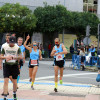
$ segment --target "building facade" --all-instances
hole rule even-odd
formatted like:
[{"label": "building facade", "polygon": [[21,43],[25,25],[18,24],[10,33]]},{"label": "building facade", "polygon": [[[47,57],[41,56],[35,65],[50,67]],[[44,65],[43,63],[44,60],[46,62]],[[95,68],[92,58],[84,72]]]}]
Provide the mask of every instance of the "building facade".
[{"label": "building facade", "polygon": [[60,4],[65,6],[68,10],[73,11],[77,11],[82,12],[83,10],[83,0],[0,0],[0,6],[1,6],[6,3],[15,3],[13,4],[18,3],[20,3],[22,5],[28,6],[33,12],[35,8],[36,10],[36,7],[42,6],[43,7],[44,6],[44,2],[47,2],[48,5],[55,5]]}]

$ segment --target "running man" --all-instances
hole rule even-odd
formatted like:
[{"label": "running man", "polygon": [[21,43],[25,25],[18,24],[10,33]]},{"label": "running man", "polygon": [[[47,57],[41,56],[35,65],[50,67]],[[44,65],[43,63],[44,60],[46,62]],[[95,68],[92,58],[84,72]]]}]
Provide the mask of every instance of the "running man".
[{"label": "running man", "polygon": [[[2,49],[8,45],[9,41],[9,39],[11,35],[10,33],[7,33],[5,37],[6,41],[7,42],[3,44],[1,48],[1,52],[2,50]],[[3,70],[5,66],[5,60],[2,61],[2,59],[0,59],[0,69],[2,69],[2,64],[3,66]],[[9,77],[12,82],[12,76]],[[4,91],[1,95],[3,96],[4,95]],[[3,61],[3,65],[2,63]],[[8,94],[9,96],[9,93]]]},{"label": "running man", "polygon": [[38,49],[37,45],[37,42],[33,42],[32,44],[32,48],[27,46],[26,46],[28,39],[29,41],[30,36],[28,35],[25,42],[24,41],[24,46],[28,51],[29,49],[30,55],[29,68],[29,76],[32,80],[31,87],[33,91],[34,89],[33,85],[34,85],[35,78],[38,68],[39,64],[39,60],[43,60],[42,59],[41,51]]},{"label": "running man", "polygon": [[57,91],[58,83],[58,71],[60,68],[60,79],[59,77],[60,81],[60,84],[63,84],[62,78],[63,76],[64,62],[64,54],[67,54],[67,51],[64,45],[62,44],[60,44],[60,40],[61,39],[57,38],[55,40],[55,47],[54,45],[53,49],[51,53],[51,56],[54,56],[54,64],[55,78],[55,86],[54,91],[57,92],[59,91]]},{"label": "running man", "polygon": [[[19,61],[19,65],[18,68],[19,66],[19,70],[20,72],[23,65],[24,62],[25,64],[25,48],[22,44],[23,42],[23,38],[22,37],[18,37],[17,42],[19,47],[20,47],[22,55],[23,58]],[[20,77],[20,73],[17,78],[17,82],[18,84]],[[18,87],[17,86],[17,88],[18,88]]]},{"label": "running man", "polygon": [[12,76],[13,82],[12,80],[13,84],[13,99],[16,100],[17,100],[16,92],[17,88],[17,78],[19,73],[18,64],[18,60],[21,59],[22,59],[21,52],[20,48],[16,45],[15,46],[16,38],[12,36],[9,38],[9,44],[2,49],[1,54],[1,59],[5,59],[5,65],[3,75],[4,73],[4,91],[3,89],[4,93],[4,100],[7,100],[8,86],[9,80],[9,76]]}]

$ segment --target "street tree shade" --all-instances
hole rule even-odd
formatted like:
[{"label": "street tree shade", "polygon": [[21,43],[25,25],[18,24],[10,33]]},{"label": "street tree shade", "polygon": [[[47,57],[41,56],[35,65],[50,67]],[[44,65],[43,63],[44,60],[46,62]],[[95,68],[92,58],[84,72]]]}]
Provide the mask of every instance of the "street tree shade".
[{"label": "street tree shade", "polygon": [[16,32],[21,33],[18,35],[24,34],[22,33],[28,32],[32,29],[36,27],[36,24],[37,20],[35,16],[30,9],[25,6],[21,6],[21,5],[17,3],[18,4],[10,4],[8,3],[4,5],[0,8],[0,32]]}]

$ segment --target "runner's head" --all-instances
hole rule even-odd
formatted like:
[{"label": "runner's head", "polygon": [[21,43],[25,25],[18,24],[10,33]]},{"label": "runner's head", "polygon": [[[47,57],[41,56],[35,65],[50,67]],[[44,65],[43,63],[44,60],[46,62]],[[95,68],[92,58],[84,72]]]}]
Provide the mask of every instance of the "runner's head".
[{"label": "runner's head", "polygon": [[9,43],[9,39],[11,35],[10,33],[7,33],[5,39],[6,37],[6,42]]},{"label": "runner's head", "polygon": [[55,38],[55,45],[59,47],[60,43],[60,39],[59,38]]},{"label": "runner's head", "polygon": [[16,40],[15,36],[11,36],[9,39],[9,43],[10,47],[13,47],[15,45],[16,41]]},{"label": "runner's head", "polygon": [[37,42],[35,40],[32,44],[34,49],[37,49]]},{"label": "runner's head", "polygon": [[18,37],[17,42],[19,46],[21,46],[23,42],[23,38],[22,37]]}]

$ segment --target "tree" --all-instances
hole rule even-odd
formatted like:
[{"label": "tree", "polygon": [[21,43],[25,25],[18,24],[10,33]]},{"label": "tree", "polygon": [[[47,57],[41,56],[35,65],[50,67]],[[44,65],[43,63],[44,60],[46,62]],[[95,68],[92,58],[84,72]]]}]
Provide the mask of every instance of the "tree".
[{"label": "tree", "polygon": [[37,20],[35,16],[30,9],[25,6],[21,6],[21,5],[17,3],[18,4],[10,4],[8,3],[4,5],[0,8],[0,32],[15,32],[22,33],[18,35],[21,35],[23,33],[28,32],[35,27],[36,27],[36,24]]},{"label": "tree", "polygon": [[66,16],[66,8],[64,6],[60,5],[53,6],[45,5],[45,7],[39,7],[36,9],[35,9],[34,13],[37,18],[38,22],[37,20],[37,26],[35,31],[42,32],[44,34],[48,34],[48,35],[51,41],[54,34],[55,33],[62,32],[63,28],[65,28]]},{"label": "tree", "polygon": [[72,20],[72,23],[70,29],[72,31],[76,33],[74,34],[76,34],[79,39],[80,37],[80,39],[86,35],[86,26],[89,25],[90,25],[91,29],[91,34],[96,35],[97,33],[97,28],[99,21],[99,19],[95,14],[87,12],[72,12],[72,18],[71,16]]}]

